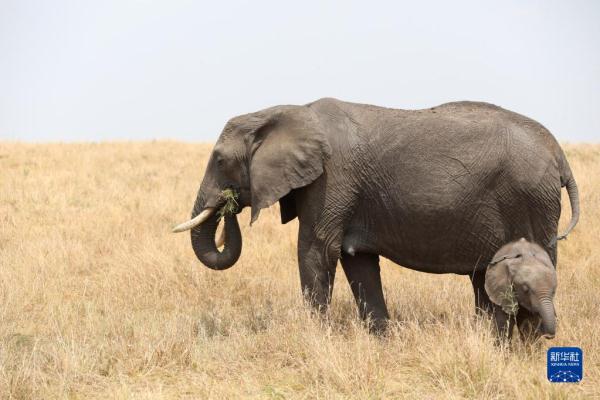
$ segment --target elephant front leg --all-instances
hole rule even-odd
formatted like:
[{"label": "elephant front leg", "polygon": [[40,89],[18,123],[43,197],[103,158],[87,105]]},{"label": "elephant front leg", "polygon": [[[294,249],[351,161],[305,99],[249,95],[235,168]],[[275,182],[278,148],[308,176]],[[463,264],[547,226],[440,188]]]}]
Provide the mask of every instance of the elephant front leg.
[{"label": "elephant front leg", "polygon": [[379,257],[372,254],[358,253],[353,256],[343,253],[341,260],[344,271],[349,283],[359,309],[360,317],[364,320],[370,319],[369,329],[377,334],[385,331],[389,317],[388,311],[384,299],[380,274]]},{"label": "elephant front leg", "polygon": [[312,307],[321,312],[326,312],[331,300],[335,275],[335,271],[337,260],[327,256],[327,252],[313,241],[303,240],[299,240],[298,251],[299,264],[301,287],[304,298]]},{"label": "elephant front leg", "polygon": [[493,310],[496,329],[498,336],[498,342],[505,340],[510,340],[512,336],[513,329],[515,324],[515,318],[504,312],[500,306],[493,305]]}]

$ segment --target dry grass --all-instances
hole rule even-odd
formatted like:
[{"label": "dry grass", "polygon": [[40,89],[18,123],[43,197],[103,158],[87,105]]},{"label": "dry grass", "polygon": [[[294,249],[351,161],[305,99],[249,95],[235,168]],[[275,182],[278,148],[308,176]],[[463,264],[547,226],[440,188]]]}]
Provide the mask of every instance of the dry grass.
[{"label": "dry grass", "polygon": [[[559,244],[559,286],[556,302],[560,320],[557,339],[530,347],[516,342],[512,351],[495,347],[488,322],[474,320],[472,290],[467,278],[450,275],[435,276],[404,269],[385,261],[382,267],[386,298],[395,323],[387,339],[368,335],[357,319],[354,303],[342,272],[338,276],[331,313],[326,321],[312,316],[301,304],[296,259],[296,222],[281,226],[276,208],[267,210],[250,230],[247,211],[241,218],[245,246],[238,264],[224,273],[207,270],[195,259],[187,234],[172,235],[169,228],[189,215],[211,146],[166,142],[145,143],[32,145],[0,142],[0,398],[48,398],[438,398],[442,399],[587,398],[600,396],[600,341],[598,315],[600,280],[600,181],[600,146],[569,145],[565,146],[581,191],[583,215],[580,223],[570,239]],[[545,354],[548,345],[578,345],[585,351],[584,379],[581,384],[549,384],[545,378]]]}]

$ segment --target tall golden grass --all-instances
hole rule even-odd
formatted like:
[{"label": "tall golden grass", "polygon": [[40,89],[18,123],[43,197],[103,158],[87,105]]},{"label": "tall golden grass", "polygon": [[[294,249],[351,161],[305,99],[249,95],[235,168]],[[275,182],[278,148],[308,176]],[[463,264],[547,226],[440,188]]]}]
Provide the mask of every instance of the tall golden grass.
[{"label": "tall golden grass", "polygon": [[[195,259],[187,234],[173,235],[169,229],[189,215],[211,145],[168,142],[80,144],[29,144],[0,142],[0,397],[20,399],[84,398],[344,398],[535,399],[600,397],[600,339],[598,314],[600,299],[600,145],[565,145],[581,193],[582,219],[573,234],[559,245],[559,284],[556,299],[559,326],[556,339],[532,345],[514,342],[511,349],[495,347],[489,321],[475,319],[472,289],[466,277],[418,273],[384,261],[382,267],[384,288],[393,323],[387,338],[369,335],[360,323],[343,271],[338,272],[331,311],[325,319],[314,316],[302,305],[296,258],[297,221],[281,226],[277,208],[268,209],[251,229],[247,212],[241,216],[244,246],[239,264],[224,272],[209,271]],[[551,384],[546,379],[546,348],[552,345],[576,345],[584,350],[584,381],[579,384]],[[563,190],[563,228],[570,213]]]}]

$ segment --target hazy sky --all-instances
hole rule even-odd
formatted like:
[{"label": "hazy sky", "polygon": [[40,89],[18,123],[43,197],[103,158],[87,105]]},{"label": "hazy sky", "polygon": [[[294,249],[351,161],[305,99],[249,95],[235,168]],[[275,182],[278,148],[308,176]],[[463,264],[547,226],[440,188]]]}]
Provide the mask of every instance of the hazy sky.
[{"label": "hazy sky", "polygon": [[128,1],[0,0],[0,139],[47,141],[117,140],[166,138],[213,142],[229,117],[279,104],[302,104],[324,96],[400,108],[423,108],[454,100],[480,100],[494,103],[537,119],[563,141],[600,141],[600,1],[412,1],[408,2],[346,1]]}]

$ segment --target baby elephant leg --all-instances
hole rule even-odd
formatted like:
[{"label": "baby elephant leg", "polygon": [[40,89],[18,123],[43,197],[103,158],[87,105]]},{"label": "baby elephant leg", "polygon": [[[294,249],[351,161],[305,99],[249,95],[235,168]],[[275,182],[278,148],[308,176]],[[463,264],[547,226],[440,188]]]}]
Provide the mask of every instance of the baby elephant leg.
[{"label": "baby elephant leg", "polygon": [[493,305],[494,320],[496,326],[497,338],[497,342],[499,343],[512,338],[512,334],[515,322],[515,318],[507,314],[503,311],[501,307]]},{"label": "baby elephant leg", "polygon": [[381,333],[386,330],[387,321],[389,317],[383,294],[380,273],[379,258],[377,255],[362,253],[357,253],[353,256],[343,253],[341,261],[345,274],[349,282],[359,310],[360,317],[365,320],[369,317],[371,322],[369,329],[376,333]]}]

